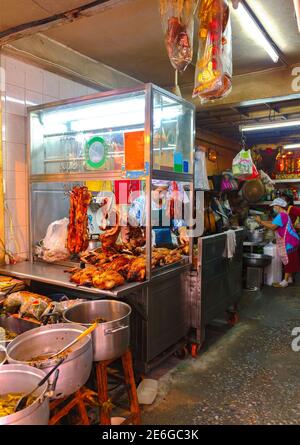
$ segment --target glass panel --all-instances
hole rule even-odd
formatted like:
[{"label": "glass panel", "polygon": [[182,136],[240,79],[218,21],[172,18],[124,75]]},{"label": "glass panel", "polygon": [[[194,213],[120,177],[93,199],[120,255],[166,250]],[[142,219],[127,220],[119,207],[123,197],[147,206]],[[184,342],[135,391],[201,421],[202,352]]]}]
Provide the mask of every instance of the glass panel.
[{"label": "glass panel", "polygon": [[138,92],[106,98],[98,99],[31,112],[31,168],[32,174],[48,174],[93,171],[121,170],[125,165],[124,152],[124,140],[128,132],[144,131],[145,115],[145,92]]},{"label": "glass panel", "polygon": [[[186,261],[186,257],[189,252],[188,227],[190,222],[191,208],[191,185],[187,183],[175,181],[170,181],[152,180],[152,211],[151,213],[153,257],[152,262],[153,267],[165,266],[182,261]],[[166,250],[161,249],[170,249],[173,253]]]},{"label": "glass panel", "polygon": [[174,99],[164,95],[154,90],[153,130],[153,168],[156,170],[161,170],[188,173],[192,173],[193,133],[193,124],[194,114],[193,110],[184,103],[179,100]]},{"label": "glass panel", "polygon": [[[45,239],[48,227],[55,221],[60,221],[65,218],[69,219],[70,201],[70,193],[76,185],[80,187],[86,186],[91,194],[91,201],[88,207],[87,213],[88,221],[88,232],[89,240],[98,241],[99,248],[101,246],[99,235],[103,234],[106,228],[121,226],[112,242],[111,247],[114,250],[115,244],[128,243],[128,248],[143,247],[146,241],[143,218],[145,217],[144,211],[145,207],[140,207],[141,223],[143,227],[141,232],[135,229],[138,224],[133,223],[133,230],[129,231],[130,221],[133,221],[137,215],[135,211],[140,197],[144,195],[145,185],[145,181],[134,180],[98,181],[86,181],[78,183],[67,182],[63,183],[54,182],[48,183],[33,183],[31,190],[31,220],[33,251],[39,253],[40,258],[44,258],[44,252],[38,247],[42,245],[41,241]],[[62,241],[59,246],[64,246],[66,242]],[[77,255],[73,255],[74,260]],[[71,258],[72,254],[67,256]]]}]

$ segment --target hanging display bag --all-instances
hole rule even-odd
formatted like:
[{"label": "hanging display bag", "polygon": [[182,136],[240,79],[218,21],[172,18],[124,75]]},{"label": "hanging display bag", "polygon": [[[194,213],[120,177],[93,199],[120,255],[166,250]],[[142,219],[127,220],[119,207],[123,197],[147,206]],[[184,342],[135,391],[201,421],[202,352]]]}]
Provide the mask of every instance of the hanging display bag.
[{"label": "hanging display bag", "polygon": [[170,61],[173,67],[182,73],[192,61],[193,53],[194,12],[198,1],[194,0],[160,0],[160,12],[162,25],[165,37],[165,43]]},{"label": "hanging display bag", "polygon": [[230,17],[230,12],[227,0],[201,0],[199,4],[198,18],[199,20],[199,45],[195,76],[195,85],[193,93],[193,97],[199,97],[202,103],[212,100],[223,98],[230,93],[232,86],[232,37]]},{"label": "hanging display bag", "polygon": [[233,175],[237,178],[241,180],[250,180],[258,178],[259,174],[255,165],[252,160],[251,151],[249,150],[242,149],[236,156],[233,161],[232,165],[232,169]]}]

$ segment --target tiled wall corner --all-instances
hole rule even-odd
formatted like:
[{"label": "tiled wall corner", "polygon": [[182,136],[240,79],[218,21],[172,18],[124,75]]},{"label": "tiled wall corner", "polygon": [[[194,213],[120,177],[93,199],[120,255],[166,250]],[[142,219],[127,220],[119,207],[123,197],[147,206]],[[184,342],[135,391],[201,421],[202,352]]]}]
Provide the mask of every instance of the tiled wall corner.
[{"label": "tiled wall corner", "polygon": [[5,221],[6,248],[19,255],[24,259],[28,258],[29,246],[28,195],[26,171],[27,107],[93,93],[98,91],[40,68],[1,54],[0,59],[0,65],[5,71],[5,93],[2,98],[3,112],[2,130],[5,190],[5,206],[6,210]]}]

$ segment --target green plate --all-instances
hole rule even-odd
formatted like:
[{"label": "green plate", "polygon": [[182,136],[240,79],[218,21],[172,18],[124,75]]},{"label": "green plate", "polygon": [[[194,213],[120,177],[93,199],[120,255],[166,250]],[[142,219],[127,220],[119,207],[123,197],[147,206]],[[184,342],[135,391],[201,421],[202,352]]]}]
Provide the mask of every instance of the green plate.
[{"label": "green plate", "polygon": [[94,169],[98,169],[102,167],[106,161],[108,149],[108,147],[104,139],[98,136],[94,136],[86,142],[85,149],[85,161],[88,166]]}]

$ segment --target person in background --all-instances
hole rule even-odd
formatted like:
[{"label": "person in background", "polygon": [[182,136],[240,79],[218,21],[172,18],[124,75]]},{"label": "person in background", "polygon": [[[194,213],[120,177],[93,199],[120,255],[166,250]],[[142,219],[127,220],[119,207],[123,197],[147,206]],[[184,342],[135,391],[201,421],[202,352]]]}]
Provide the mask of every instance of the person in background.
[{"label": "person in background", "polygon": [[239,4],[241,0],[232,0],[232,4],[235,10],[236,9],[237,9]]},{"label": "person in background", "polygon": [[283,192],[282,196],[283,198],[287,203],[287,213],[288,213],[293,224],[296,230],[300,228],[297,220],[300,218],[300,207],[294,205],[294,196],[292,191],[288,190],[284,192]]},{"label": "person in background", "polygon": [[[184,220],[176,218],[176,211],[170,209],[170,204],[172,201],[180,205],[188,199],[184,191],[182,190],[175,191],[172,187],[172,183],[166,181],[152,180],[152,219],[154,240],[154,245],[157,247],[174,247],[174,240],[178,237],[179,243],[184,245],[188,243],[188,240],[186,224]],[[141,193],[140,196],[135,199],[131,205],[128,214],[128,218],[129,226],[135,226],[146,227],[146,200],[145,193]],[[130,236],[130,227],[127,227],[127,231],[125,228],[125,238]],[[165,225],[168,221],[170,224]]]},{"label": "person in background", "polygon": [[284,266],[284,279],[279,283],[272,284],[276,287],[284,288],[288,286],[288,284],[292,282],[292,275],[295,273],[300,271],[300,262],[299,253],[300,239],[294,228],[291,220],[287,212],[287,204],[285,200],[281,198],[276,198],[270,205],[273,209],[276,215],[272,222],[270,221],[262,221],[258,215],[255,220],[262,226],[274,231],[276,235],[276,241],[277,249]]}]

